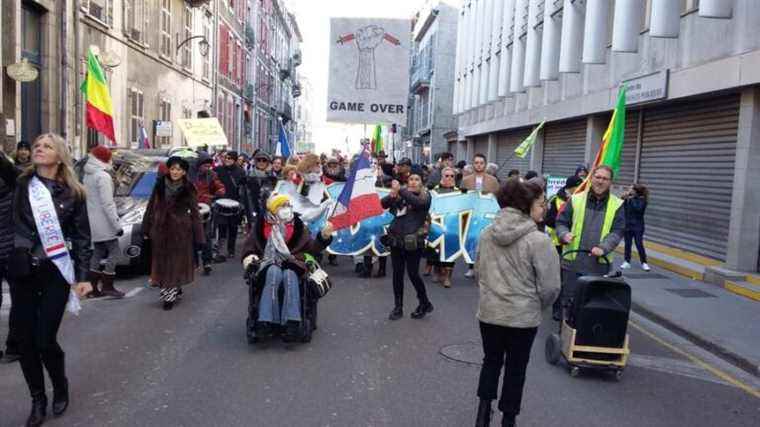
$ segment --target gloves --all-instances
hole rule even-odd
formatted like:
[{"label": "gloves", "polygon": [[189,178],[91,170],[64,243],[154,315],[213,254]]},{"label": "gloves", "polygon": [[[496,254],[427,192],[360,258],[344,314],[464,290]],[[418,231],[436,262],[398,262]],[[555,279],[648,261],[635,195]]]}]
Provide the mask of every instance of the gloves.
[{"label": "gloves", "polygon": [[122,237],[124,234],[124,230],[120,228],[116,233],[117,238],[118,237]]},{"label": "gloves", "polygon": [[258,256],[254,255],[256,254],[252,254],[245,257],[242,262],[243,264],[244,270],[248,270],[248,267],[253,263],[257,263],[259,260]]},{"label": "gloves", "polygon": [[322,238],[325,240],[329,239],[332,234],[334,231],[333,224],[328,221],[323,228],[320,233]]}]

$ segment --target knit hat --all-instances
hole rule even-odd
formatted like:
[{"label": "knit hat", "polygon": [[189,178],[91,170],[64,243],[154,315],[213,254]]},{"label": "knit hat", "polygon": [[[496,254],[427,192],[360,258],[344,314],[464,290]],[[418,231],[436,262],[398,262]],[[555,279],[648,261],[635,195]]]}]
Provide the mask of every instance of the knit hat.
[{"label": "knit hat", "polygon": [[188,162],[184,159],[180,157],[176,156],[171,156],[166,162],[167,169],[169,169],[175,164],[179,166],[186,172],[189,170],[189,166]]},{"label": "knit hat", "polygon": [[26,149],[27,150],[31,151],[31,144],[27,141],[21,140],[23,141],[19,141],[17,144],[16,150]]},{"label": "knit hat", "polygon": [[103,145],[98,145],[90,150],[90,154],[95,158],[100,161],[104,163],[110,163],[112,156],[111,150]]},{"label": "knit hat", "polygon": [[578,187],[583,181],[583,179],[575,175],[574,175],[567,178],[566,182],[564,187],[565,189]]},{"label": "knit hat", "polygon": [[266,206],[268,211],[272,214],[276,214],[277,210],[284,205],[290,202],[290,196],[283,194],[277,194],[270,197],[267,202]]}]

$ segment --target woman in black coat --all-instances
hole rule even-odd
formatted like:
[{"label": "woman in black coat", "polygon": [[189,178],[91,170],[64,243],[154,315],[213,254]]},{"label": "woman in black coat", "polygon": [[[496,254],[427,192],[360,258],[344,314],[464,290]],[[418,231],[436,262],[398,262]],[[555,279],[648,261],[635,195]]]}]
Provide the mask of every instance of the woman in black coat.
[{"label": "woman in black coat", "polygon": [[645,271],[650,271],[650,267],[648,266],[646,253],[643,241],[643,237],[645,229],[645,222],[644,218],[648,200],[649,193],[647,188],[643,185],[639,184],[634,184],[623,196],[624,202],[626,226],[624,235],[625,247],[624,255],[625,261],[621,266],[622,269],[630,269],[632,242],[635,242],[642,268]]},{"label": "woman in black coat", "polygon": [[[43,134],[36,139],[32,146],[32,166],[19,177],[14,196],[14,249],[9,259],[10,270],[9,278],[21,353],[20,364],[32,398],[32,409],[26,425],[37,426],[44,422],[47,410],[43,366],[49,374],[53,387],[52,413],[58,417],[66,411],[69,401],[69,386],[64,367],[64,353],[57,341],[57,334],[72,288],[80,296],[84,296],[92,290],[90,283],[86,282],[91,256],[89,227],[84,188],[76,179],[67,145],[59,135]],[[43,240],[38,224],[44,224]],[[51,220],[57,217],[57,224]]]},{"label": "woman in black coat", "polygon": [[419,273],[419,266],[425,244],[429,226],[429,211],[431,203],[430,193],[424,188],[420,174],[410,174],[407,185],[404,189],[396,179],[392,181],[390,194],[381,200],[383,208],[389,209],[394,218],[388,229],[388,233],[383,239],[391,249],[391,257],[393,272],[394,308],[389,316],[390,321],[400,319],[403,315],[404,272],[405,268],[416,291],[419,304],[411,316],[416,319],[422,318],[427,314],[433,311],[433,307],[426,293],[425,285]]}]

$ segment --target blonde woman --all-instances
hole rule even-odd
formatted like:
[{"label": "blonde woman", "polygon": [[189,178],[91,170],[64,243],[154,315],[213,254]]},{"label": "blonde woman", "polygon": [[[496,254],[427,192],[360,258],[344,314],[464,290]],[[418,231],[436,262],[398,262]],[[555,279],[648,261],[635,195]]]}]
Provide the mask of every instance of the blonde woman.
[{"label": "blonde woman", "polygon": [[64,353],[57,341],[57,334],[72,287],[79,296],[84,296],[93,289],[86,280],[91,256],[90,233],[84,188],[77,180],[72,168],[72,160],[65,142],[60,136],[53,134],[42,134],[32,144],[31,163],[20,176],[14,195],[14,250],[9,261],[14,268],[9,271],[11,290],[20,342],[20,364],[32,397],[32,409],[26,425],[37,426],[43,423],[47,412],[43,367],[48,371],[53,387],[52,413],[58,417],[65,412],[69,404],[68,381],[65,375]]}]

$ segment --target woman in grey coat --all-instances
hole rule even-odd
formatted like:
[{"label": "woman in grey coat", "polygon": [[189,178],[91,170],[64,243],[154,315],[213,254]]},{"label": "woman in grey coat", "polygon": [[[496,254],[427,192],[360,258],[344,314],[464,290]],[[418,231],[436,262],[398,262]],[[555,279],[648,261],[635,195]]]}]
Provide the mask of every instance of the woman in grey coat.
[{"label": "woman in grey coat", "polygon": [[[92,297],[105,296],[116,298],[123,298],[125,294],[114,287],[116,259],[119,252],[118,237],[123,234],[114,200],[114,187],[112,177],[108,172],[111,168],[111,152],[106,146],[98,145],[91,150],[84,168],[84,183],[87,194],[87,209],[91,232],[91,237],[94,249],[90,264],[90,281],[93,287]],[[101,291],[98,287],[99,283],[104,284]]]},{"label": "woman in grey coat", "polygon": [[491,401],[497,397],[499,379],[503,364],[505,369],[501,396],[498,407],[503,414],[502,426],[514,426],[516,417],[520,411],[525,375],[531,349],[544,309],[552,305],[560,290],[560,269],[558,255],[549,236],[538,230],[537,224],[543,220],[545,207],[543,189],[536,183],[523,181],[519,178],[509,178],[496,196],[502,209],[481,235],[477,262],[478,282],[480,289],[478,316],[484,353],[478,388],[479,404],[476,426],[488,426],[491,418]]}]

